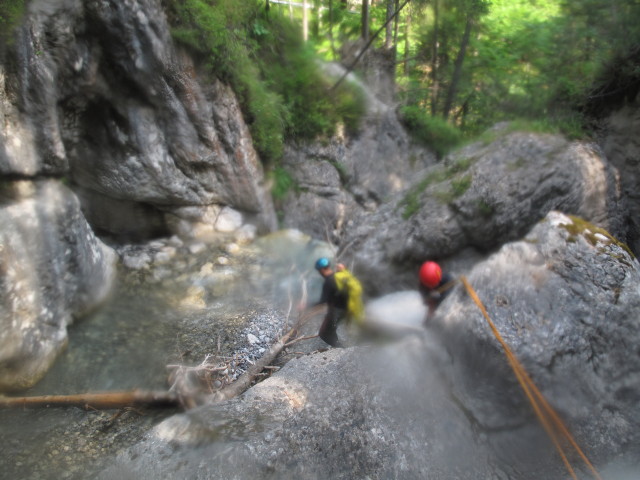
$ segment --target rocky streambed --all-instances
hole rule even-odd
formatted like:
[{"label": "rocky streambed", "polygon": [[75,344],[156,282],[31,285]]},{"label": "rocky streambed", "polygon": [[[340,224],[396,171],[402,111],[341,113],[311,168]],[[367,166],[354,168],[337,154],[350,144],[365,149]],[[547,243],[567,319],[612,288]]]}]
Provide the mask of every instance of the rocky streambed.
[{"label": "rocky streambed", "polygon": [[[230,237],[209,241],[186,243],[175,237],[142,245],[117,246],[121,260],[117,286],[107,304],[87,318],[77,321],[69,330],[69,346],[44,379],[23,395],[45,395],[127,390],[133,389],[166,390],[171,387],[170,374],[177,369],[193,367],[206,362],[229,366],[212,384],[214,388],[237,378],[281,335],[296,313],[291,307],[304,292],[315,297],[319,282],[311,268],[316,254],[327,253],[327,246],[291,230],[253,241]],[[0,410],[0,466],[3,478],[87,478],[104,467],[109,460],[140,440],[158,422],[179,411],[175,409],[156,410],[147,408],[98,411],[88,407],[84,409],[74,407]],[[282,356],[280,360],[325,346],[319,339],[313,339]]]}]

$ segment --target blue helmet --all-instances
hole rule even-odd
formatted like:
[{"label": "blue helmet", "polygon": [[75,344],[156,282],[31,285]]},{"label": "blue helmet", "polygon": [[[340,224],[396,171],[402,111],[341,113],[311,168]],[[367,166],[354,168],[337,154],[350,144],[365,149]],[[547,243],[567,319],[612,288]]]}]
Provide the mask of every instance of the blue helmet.
[{"label": "blue helmet", "polygon": [[330,266],[330,262],[328,258],[324,257],[321,257],[316,261],[315,266],[316,269],[319,270],[326,268]]}]

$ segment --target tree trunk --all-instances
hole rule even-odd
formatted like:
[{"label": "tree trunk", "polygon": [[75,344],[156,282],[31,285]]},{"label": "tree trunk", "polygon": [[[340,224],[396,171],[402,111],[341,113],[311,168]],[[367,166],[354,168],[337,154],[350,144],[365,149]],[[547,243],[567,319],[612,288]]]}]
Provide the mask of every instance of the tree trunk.
[{"label": "tree trunk", "polygon": [[[293,327],[273,344],[270,349],[234,382],[218,391],[212,394],[202,391],[184,393],[143,391],[139,390],[116,392],[88,393],[69,395],[51,395],[28,397],[6,397],[0,394],[0,408],[17,407],[77,406],[86,408],[101,409],[117,409],[128,407],[144,406],[149,407],[177,407],[192,408],[200,404],[224,401],[235,397],[247,390],[263,370],[270,365],[309,319],[325,311],[327,305],[321,304],[308,309],[304,314],[300,316]],[[316,337],[314,336],[294,339],[297,341]]]},{"label": "tree trunk", "polygon": [[313,5],[315,17],[315,21],[313,27],[313,34],[316,39],[319,37],[322,26],[321,15],[320,0],[314,0],[314,5]]},{"label": "tree trunk", "polygon": [[117,409],[127,407],[143,406],[150,407],[176,407],[180,405],[178,395],[168,392],[156,392],[137,390],[132,391],[76,394],[72,395],[50,395],[26,397],[8,397],[0,396],[0,407],[18,407],[22,408],[31,407],[66,406],[74,406],[97,409]]},{"label": "tree trunk", "polygon": [[[398,14],[394,19],[394,35],[393,42],[394,48],[398,49],[397,48],[399,31],[399,20],[400,16]],[[399,6],[399,0],[395,0],[394,5],[394,11],[397,11]]]},{"label": "tree trunk", "polygon": [[369,40],[369,25],[370,21],[369,14],[369,0],[362,0],[361,21],[362,22],[361,35],[365,42]]},{"label": "tree trunk", "polygon": [[387,0],[386,5],[386,18],[387,22],[385,40],[385,49],[390,50],[394,44],[393,40],[394,40],[393,36],[394,24],[390,21],[393,17],[394,12],[396,7],[396,0]]},{"label": "tree trunk", "polygon": [[307,4],[307,0],[303,0],[303,40],[306,42],[308,39],[308,15]]},{"label": "tree trunk", "polygon": [[443,111],[443,116],[445,120],[447,119],[453,106],[453,105],[461,77],[463,64],[469,42],[474,20],[472,14],[468,15],[462,41],[459,51],[454,64],[454,70],[451,82],[448,90],[444,108]]},{"label": "tree trunk", "polygon": [[328,90],[332,91],[336,89],[348,75],[353,69],[357,63],[367,50],[378,35],[386,28],[387,23],[394,19],[400,12],[411,0],[406,0],[394,13],[393,17],[386,22],[379,30],[377,30],[367,43],[361,50],[354,60],[337,82]]},{"label": "tree trunk", "polygon": [[403,69],[404,75],[407,76],[409,68],[408,65],[408,61],[410,54],[410,32],[412,16],[410,12],[406,17],[405,24],[405,41]]},{"label": "tree trunk", "polygon": [[431,115],[434,116],[437,114],[437,109],[439,93],[439,71],[438,73],[439,65],[439,21],[440,21],[439,14],[439,0],[433,0],[434,22],[434,35],[432,47],[431,72],[430,71],[432,81],[431,90]]},{"label": "tree trunk", "polygon": [[334,61],[337,57],[335,46],[335,42],[333,32],[333,0],[329,0],[329,25],[328,32],[330,43],[330,47]]}]

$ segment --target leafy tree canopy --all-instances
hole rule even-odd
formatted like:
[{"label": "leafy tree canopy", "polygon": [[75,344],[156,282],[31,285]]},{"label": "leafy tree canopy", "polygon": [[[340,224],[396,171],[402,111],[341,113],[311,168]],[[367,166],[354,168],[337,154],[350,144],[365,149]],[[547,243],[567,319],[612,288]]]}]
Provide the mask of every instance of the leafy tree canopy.
[{"label": "leafy tree canopy", "polygon": [[180,0],[164,0],[175,38],[207,59],[210,72],[232,85],[240,101],[257,149],[266,163],[276,162],[281,158],[284,138],[304,140],[332,134],[340,123],[348,129],[355,129],[364,110],[362,93],[349,84],[330,93],[331,80],[322,74],[311,46],[302,41],[300,26],[272,9],[267,9],[263,0]]},{"label": "leafy tree canopy", "polygon": [[[408,127],[423,141],[446,138],[443,144],[432,146],[443,154],[454,139],[477,134],[498,121],[524,119],[577,135],[583,122],[576,105],[583,104],[596,77],[601,80],[612,58],[621,58],[640,44],[640,4],[635,0],[469,0],[412,0],[394,19],[384,33],[374,40],[372,48],[391,48],[395,54],[397,98]],[[353,129],[362,111],[362,99],[348,88],[328,96],[328,80],[319,73],[315,57],[340,61],[343,48],[353,44],[363,34],[363,18],[369,19],[369,33],[380,29],[403,0],[368,0],[366,16],[362,0],[248,0],[240,2],[229,0],[164,0],[172,5],[176,37],[211,57],[211,69],[238,90],[260,152],[268,159],[279,159],[284,138],[310,138],[331,133],[340,121]],[[624,71],[635,71],[631,64]]]}]

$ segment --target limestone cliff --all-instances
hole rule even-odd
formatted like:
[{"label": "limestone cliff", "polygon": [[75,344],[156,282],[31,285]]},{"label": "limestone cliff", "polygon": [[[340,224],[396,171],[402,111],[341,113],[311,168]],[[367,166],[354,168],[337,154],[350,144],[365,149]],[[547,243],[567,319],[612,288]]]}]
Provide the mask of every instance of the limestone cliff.
[{"label": "limestone cliff", "polygon": [[66,342],[66,325],[106,297],[112,276],[114,255],[93,233],[128,240],[139,240],[172,233],[190,237],[207,225],[214,233],[222,217],[231,216],[235,225],[249,224],[261,232],[275,228],[275,213],[264,182],[263,170],[233,91],[214,78],[201,75],[189,56],[175,47],[159,0],[100,1],[66,0],[35,0],[28,3],[27,11],[10,42],[1,49],[0,78],[0,188],[3,192],[0,215],[3,220],[0,281],[0,386],[20,388],[31,385],[46,369]]}]

